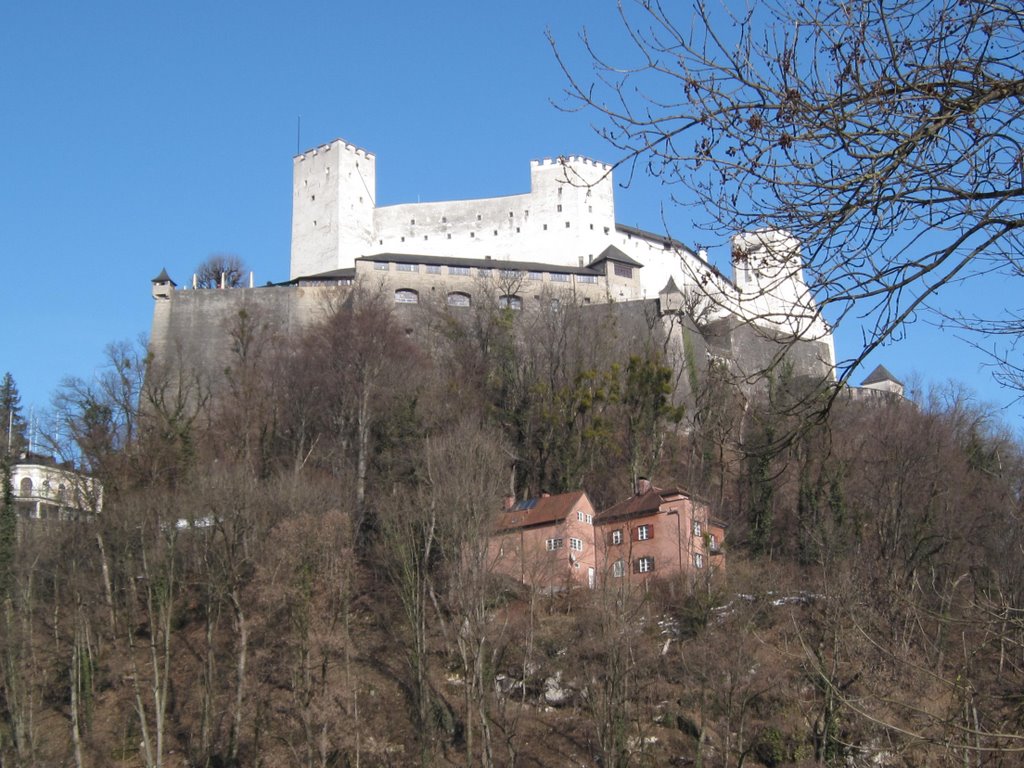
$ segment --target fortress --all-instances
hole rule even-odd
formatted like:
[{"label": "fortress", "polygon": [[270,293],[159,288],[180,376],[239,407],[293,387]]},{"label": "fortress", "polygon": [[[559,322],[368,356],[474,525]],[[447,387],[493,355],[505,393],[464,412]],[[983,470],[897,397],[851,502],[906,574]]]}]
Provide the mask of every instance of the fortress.
[{"label": "fortress", "polygon": [[373,154],[339,139],[294,156],[290,279],[280,285],[219,290],[179,290],[165,271],[153,280],[154,314],[151,350],[157,358],[180,355],[184,361],[207,370],[217,370],[218,347],[211,329],[224,327],[242,308],[259,309],[283,333],[292,333],[315,319],[327,295],[346,290],[357,281],[385,287],[403,312],[428,303],[456,312],[474,305],[483,290],[509,309],[528,311],[542,301],[611,305],[625,317],[640,314],[662,318],[668,335],[673,318],[688,316],[686,326],[699,337],[706,358],[726,359],[741,378],[785,352],[797,374],[825,380],[833,376],[835,358],[830,328],[820,316],[803,277],[799,243],[783,231],[767,230],[737,235],[733,240],[731,281],[707,261],[707,255],[666,237],[616,223],[612,167],[577,156],[532,162],[529,193],[472,200],[376,205],[376,159]]}]

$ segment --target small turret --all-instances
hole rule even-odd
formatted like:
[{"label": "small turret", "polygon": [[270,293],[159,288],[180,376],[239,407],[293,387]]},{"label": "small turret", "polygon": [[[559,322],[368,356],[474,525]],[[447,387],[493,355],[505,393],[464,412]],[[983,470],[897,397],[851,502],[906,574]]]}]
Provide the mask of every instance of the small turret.
[{"label": "small turret", "polygon": [[176,284],[170,277],[164,267],[156,277],[152,279],[152,295],[155,300],[169,300]]}]

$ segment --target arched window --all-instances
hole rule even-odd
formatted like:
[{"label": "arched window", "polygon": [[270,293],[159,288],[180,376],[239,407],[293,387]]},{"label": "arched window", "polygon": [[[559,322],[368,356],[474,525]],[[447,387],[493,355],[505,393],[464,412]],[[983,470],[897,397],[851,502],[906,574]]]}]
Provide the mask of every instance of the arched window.
[{"label": "arched window", "polygon": [[417,291],[410,289],[400,289],[395,291],[395,303],[412,304],[417,304],[419,299]]},{"label": "arched window", "polygon": [[471,307],[471,298],[469,294],[462,292],[452,292],[447,295],[447,305],[454,307]]},{"label": "arched window", "polygon": [[522,308],[522,301],[521,297],[514,295],[503,295],[499,297],[499,306],[504,309],[521,310]]},{"label": "arched window", "polygon": [[31,496],[33,489],[33,483],[32,479],[28,477],[24,477],[20,482],[20,494],[23,496]]}]

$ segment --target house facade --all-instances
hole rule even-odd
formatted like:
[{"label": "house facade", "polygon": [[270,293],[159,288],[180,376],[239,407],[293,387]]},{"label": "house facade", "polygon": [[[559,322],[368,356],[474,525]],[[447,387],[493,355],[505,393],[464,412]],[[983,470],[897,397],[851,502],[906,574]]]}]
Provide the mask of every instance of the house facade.
[{"label": "house facade", "polygon": [[581,490],[568,493],[542,496],[520,501],[508,499],[496,522],[495,531],[489,543],[489,557],[493,572],[505,575],[536,588],[557,589],[577,586],[596,587],[598,562],[594,531],[595,510],[587,494]]},{"label": "house facade", "polygon": [[633,496],[599,513],[595,519],[595,534],[600,578],[613,583],[620,579],[629,582],[683,574],[697,577],[724,568],[723,544],[725,535],[725,524],[711,517],[709,505],[678,488],[663,489],[652,486],[647,480],[641,479]]},{"label": "house facade", "polygon": [[498,517],[488,550],[492,571],[537,588],[552,589],[636,582],[682,574],[698,578],[724,568],[723,545],[726,525],[710,516],[710,506],[678,488],[660,489],[641,479],[635,495],[597,514],[586,492],[579,491],[518,501],[509,499]]}]

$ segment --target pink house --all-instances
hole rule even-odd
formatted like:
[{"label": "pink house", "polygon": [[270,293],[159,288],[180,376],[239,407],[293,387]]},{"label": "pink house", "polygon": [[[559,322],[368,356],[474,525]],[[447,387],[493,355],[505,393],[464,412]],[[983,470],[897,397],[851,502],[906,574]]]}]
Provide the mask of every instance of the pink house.
[{"label": "pink house", "polygon": [[697,576],[725,566],[721,547],[725,533],[725,524],[711,518],[708,505],[678,488],[662,489],[654,487],[645,479],[640,479],[635,495],[599,513],[594,520],[601,578],[611,582],[617,579],[638,580],[682,574]]},{"label": "pink house", "polygon": [[517,502],[509,498],[503,511],[499,513],[494,534],[489,542],[489,553],[494,572],[504,574],[531,586],[552,589],[595,585],[598,564],[594,528],[595,510],[585,491],[574,492],[542,496]]}]

